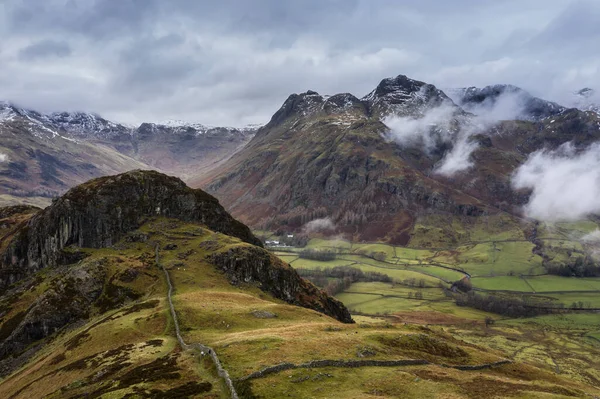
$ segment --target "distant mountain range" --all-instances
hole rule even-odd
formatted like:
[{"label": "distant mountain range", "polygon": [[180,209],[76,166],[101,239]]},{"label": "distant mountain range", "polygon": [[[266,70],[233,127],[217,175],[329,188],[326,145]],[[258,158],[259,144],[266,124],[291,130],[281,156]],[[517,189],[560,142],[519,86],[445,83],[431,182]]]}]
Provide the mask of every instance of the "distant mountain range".
[{"label": "distant mountain range", "polygon": [[75,185],[94,177],[136,169],[156,169],[183,177],[196,176],[217,165],[249,141],[255,132],[256,127],[238,129],[225,127],[210,127],[198,124],[172,123],[166,124],[144,123],[135,128],[107,120],[95,114],[78,112],[72,113],[66,112],[46,114],[18,107],[10,103],[0,102],[0,197],[0,203],[12,203],[34,198],[36,203],[41,205]]},{"label": "distant mountain range", "polygon": [[[595,92],[591,89],[583,89],[574,94],[571,103],[564,106],[535,97],[518,87],[507,85],[441,90],[432,85],[400,75],[383,81],[363,99],[348,93],[327,96],[311,91],[291,95],[266,125],[242,128],[214,127],[179,121],[144,123],[136,127],[113,122],[91,113],[77,112],[40,113],[0,101],[0,204],[28,202],[41,205],[75,185],[94,177],[136,169],[155,169],[178,176],[195,187],[206,187],[219,197],[236,215],[251,224],[299,226],[318,216],[327,216],[346,226],[343,231],[356,231],[355,223],[380,223],[380,217],[366,216],[371,213],[382,215],[388,211],[398,216],[393,228],[381,226],[376,229],[396,232],[400,242],[405,240],[418,212],[431,206],[453,212],[458,208],[465,212],[488,212],[488,206],[509,208],[522,205],[525,198],[509,189],[509,173],[523,162],[528,153],[546,146],[560,145],[573,135],[582,135],[590,130],[586,142],[596,137],[595,119],[600,115],[600,108],[594,104]],[[462,144],[478,148],[463,161],[473,162],[476,167],[452,176],[435,173],[446,160],[465,130],[482,129]],[[390,131],[394,122],[407,135],[429,140],[425,151],[421,144],[391,138]],[[495,153],[495,158],[484,157],[483,153]],[[514,125],[513,120],[527,122]]]}]

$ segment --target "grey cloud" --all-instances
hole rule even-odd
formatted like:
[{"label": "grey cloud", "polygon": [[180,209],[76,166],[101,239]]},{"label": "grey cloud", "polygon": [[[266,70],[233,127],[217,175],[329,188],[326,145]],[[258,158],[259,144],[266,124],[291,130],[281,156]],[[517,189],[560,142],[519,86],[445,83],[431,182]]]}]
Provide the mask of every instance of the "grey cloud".
[{"label": "grey cloud", "polygon": [[42,0],[27,1],[23,0],[6,0],[6,6],[8,13],[7,21],[9,28],[14,32],[21,34],[54,32],[58,33],[77,34],[98,39],[113,38],[127,31],[134,32],[158,15],[157,10],[158,0]]},{"label": "grey cloud", "polygon": [[517,169],[513,177],[513,186],[518,189],[530,189],[532,193],[529,201],[524,210],[528,216],[541,220],[552,221],[579,220],[591,215],[600,213],[600,203],[598,199],[600,195],[600,144],[597,143],[578,153],[573,143],[567,143],[555,151],[539,151],[530,155],[525,163]]},{"label": "grey cloud", "polygon": [[[558,0],[509,0],[501,2],[489,0],[424,1],[371,0],[223,0],[219,2],[192,0],[4,0],[0,13],[0,33],[5,39],[0,45],[0,98],[16,101],[45,110],[79,109],[97,112],[109,117],[135,123],[149,119],[188,119],[205,123],[234,125],[249,122],[266,122],[290,93],[312,89],[325,94],[348,91],[360,96],[370,91],[382,78],[402,73],[443,87],[510,83],[521,86],[536,95],[559,101],[563,93],[600,82],[600,57],[590,50],[590,43],[599,43],[595,3]],[[68,43],[69,50],[37,46],[49,38],[58,43]]]},{"label": "grey cloud", "polygon": [[19,58],[22,60],[27,61],[54,56],[55,57],[66,57],[70,55],[72,51],[68,43],[64,41],[43,40],[29,45],[19,51]]},{"label": "grey cloud", "polygon": [[[542,46],[550,50],[568,50],[592,44],[598,44],[598,39],[600,36],[600,4],[596,1],[577,1],[571,4],[551,22],[547,26],[544,30],[534,37],[529,45],[529,48],[534,48]],[[586,48],[590,55],[595,55],[591,47]],[[584,51],[581,55],[585,55]]]}]

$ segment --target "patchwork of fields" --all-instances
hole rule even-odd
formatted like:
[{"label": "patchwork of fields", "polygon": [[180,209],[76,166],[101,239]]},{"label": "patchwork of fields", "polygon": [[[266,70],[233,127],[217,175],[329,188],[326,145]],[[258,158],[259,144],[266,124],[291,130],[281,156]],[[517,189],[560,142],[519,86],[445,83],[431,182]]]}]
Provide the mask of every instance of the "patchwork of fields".
[{"label": "patchwork of fields", "polygon": [[[591,252],[586,236],[598,229],[598,224],[591,221],[537,226],[535,239],[526,238],[522,228],[509,220],[491,220],[488,225],[481,222],[466,227],[455,220],[440,221],[438,215],[415,226],[415,235],[406,248],[379,243],[358,243],[336,239],[312,238],[305,248],[273,248],[276,255],[310,278],[311,273],[345,267],[360,269],[363,273],[376,272],[389,276],[390,281],[356,281],[335,294],[355,315],[376,316],[407,323],[448,325],[443,330],[464,341],[477,345],[487,345],[514,359],[546,367],[554,372],[600,384],[596,357],[600,344],[600,311],[594,310],[600,308],[600,278],[581,278],[550,275],[544,266],[544,259],[561,262],[572,260]],[[457,305],[449,291],[453,283],[462,279],[469,280],[475,293],[486,296],[493,295],[505,298],[520,298],[578,310],[563,313],[521,318],[512,318]],[[336,258],[330,261],[308,259],[300,254],[306,250],[335,252]],[[484,334],[470,323],[482,323],[487,319],[495,323]],[[536,251],[536,245],[544,245],[544,258]],[[447,227],[434,230],[432,224]],[[583,363],[596,366],[582,368]]]}]

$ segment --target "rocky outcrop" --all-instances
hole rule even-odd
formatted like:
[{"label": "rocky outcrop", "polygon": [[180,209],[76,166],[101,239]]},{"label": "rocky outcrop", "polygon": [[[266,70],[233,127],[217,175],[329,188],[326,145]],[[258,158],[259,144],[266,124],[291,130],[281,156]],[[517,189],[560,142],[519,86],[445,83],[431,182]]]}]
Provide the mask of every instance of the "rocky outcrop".
[{"label": "rocky outcrop", "polygon": [[440,90],[433,85],[412,79],[404,75],[399,75],[396,77],[383,79],[377,87],[370,93],[362,99],[367,103],[371,114],[382,117],[392,114],[404,116],[410,115],[412,116],[423,115],[430,109],[443,106],[454,109],[455,114],[463,113],[444,92]]},{"label": "rocky outcrop", "polygon": [[200,190],[194,190],[186,186],[180,179],[152,171],[133,171],[119,175],[95,179],[72,189],[50,206],[37,214],[17,233],[0,257],[0,290],[30,274],[44,267],[56,265],[62,249],[70,245],[81,247],[99,248],[113,245],[127,233],[136,229],[151,217],[167,217],[204,224],[212,230],[236,237],[251,244],[262,246],[261,241],[254,237],[246,226],[231,217],[214,197]]},{"label": "rocky outcrop", "polygon": [[340,302],[329,296],[309,282],[301,278],[295,270],[262,248],[252,247],[236,247],[223,252],[214,253],[208,256],[209,261],[226,273],[232,284],[249,283],[257,283],[260,289],[271,294],[275,297],[291,304],[313,309],[345,323],[354,323],[347,308]]},{"label": "rocky outcrop", "polygon": [[23,353],[30,345],[53,334],[61,329],[66,325],[88,318],[92,305],[102,295],[106,274],[106,268],[102,261],[95,261],[87,264],[83,267],[69,269],[61,279],[49,282],[49,288],[42,294],[25,310],[4,321],[0,330],[0,376],[14,369],[21,362],[26,360],[35,350]]}]

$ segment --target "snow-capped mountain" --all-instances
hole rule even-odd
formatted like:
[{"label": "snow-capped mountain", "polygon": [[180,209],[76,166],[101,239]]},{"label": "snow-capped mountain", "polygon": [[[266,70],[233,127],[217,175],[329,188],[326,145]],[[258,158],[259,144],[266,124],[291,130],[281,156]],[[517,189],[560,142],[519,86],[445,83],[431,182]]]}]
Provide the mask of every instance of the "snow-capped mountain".
[{"label": "snow-capped mountain", "polygon": [[159,131],[172,134],[188,134],[192,132],[196,135],[240,134],[242,135],[253,134],[261,125],[253,125],[240,128],[230,127],[219,127],[176,120],[170,120],[159,123],[142,123],[139,127],[135,127],[107,120],[95,113],[77,112],[57,112],[45,114],[19,107],[9,102],[3,101],[0,104],[0,123],[20,121],[25,122],[38,129],[68,138],[79,140],[127,140],[138,135],[139,129]]},{"label": "snow-capped mountain", "polygon": [[400,75],[394,78],[387,78],[381,81],[377,87],[362,99],[364,101],[369,104],[369,108],[375,113],[383,117],[393,114],[397,116],[416,116],[425,114],[429,109],[439,107],[443,105],[453,109],[458,113],[462,112],[450,98],[441,90],[430,84],[412,79],[404,75]]},{"label": "snow-capped mountain", "polygon": [[496,119],[514,119],[534,121],[538,121],[564,112],[566,108],[556,103],[532,96],[530,93],[516,86],[504,84],[498,84],[481,88],[473,87],[463,88],[445,89],[445,91],[453,101],[467,111],[476,114],[489,113],[493,114]]},{"label": "snow-capped mountain", "polygon": [[34,134],[50,135],[52,137],[59,136],[66,138],[79,140],[98,139],[118,139],[124,136],[130,136],[132,132],[132,128],[124,125],[109,121],[95,114],[80,112],[58,112],[45,114],[32,110],[19,107],[9,102],[4,101],[0,103],[0,123],[19,123],[27,125]]},{"label": "snow-capped mountain", "polygon": [[207,126],[196,123],[172,122],[163,124],[143,123],[137,128],[107,120],[96,114],[81,112],[58,112],[45,114],[4,101],[0,105],[0,154],[2,158],[0,165],[0,193],[15,197],[49,197],[61,194],[68,188],[94,177],[136,169],[155,169],[184,178],[201,176],[204,172],[216,167],[246,144],[255,134],[257,127],[236,128]]}]

